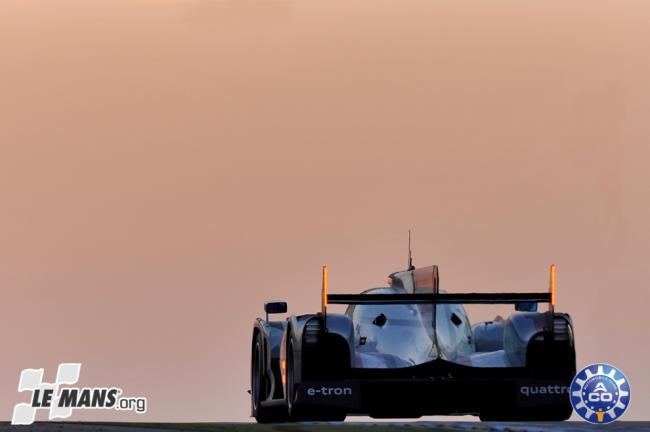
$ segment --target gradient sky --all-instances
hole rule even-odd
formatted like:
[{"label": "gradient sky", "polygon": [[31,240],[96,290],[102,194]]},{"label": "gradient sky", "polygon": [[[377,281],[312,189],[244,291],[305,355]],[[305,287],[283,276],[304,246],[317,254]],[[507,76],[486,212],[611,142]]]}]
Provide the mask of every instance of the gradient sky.
[{"label": "gradient sky", "polygon": [[[75,413],[73,419],[172,421],[248,421],[248,371],[251,325],[266,299],[286,299],[292,313],[313,312],[319,308],[320,265],[330,265],[330,291],[351,292],[383,284],[386,274],[406,266],[406,231],[413,228],[415,265],[439,264],[442,288],[451,291],[536,291],[547,287],[549,263],[558,264],[558,309],[574,315],[579,367],[599,360],[615,364],[628,375],[633,393],[627,420],[647,419],[650,397],[647,335],[650,280],[650,142],[650,2],[562,1],[191,0],[73,1],[3,0],[0,6],[0,288],[0,419],[9,419],[14,405],[29,398],[15,391],[21,369],[44,367],[51,381],[59,362],[82,362],[81,386],[122,386],[128,395],[149,397],[147,417],[98,411]],[[474,320],[491,318],[498,310],[471,308]]]}]

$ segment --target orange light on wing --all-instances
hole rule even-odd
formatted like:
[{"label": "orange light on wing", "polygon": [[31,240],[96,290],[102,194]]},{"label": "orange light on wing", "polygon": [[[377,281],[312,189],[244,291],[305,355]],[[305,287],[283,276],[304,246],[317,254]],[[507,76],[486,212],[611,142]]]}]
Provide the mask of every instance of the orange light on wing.
[{"label": "orange light on wing", "polygon": [[551,298],[551,306],[553,307],[555,306],[556,294],[556,265],[552,264],[550,268],[550,287],[549,287]]},{"label": "orange light on wing", "polygon": [[281,365],[281,378],[282,384],[286,384],[286,360],[282,360]]},{"label": "orange light on wing", "polygon": [[322,268],[322,311],[324,315],[326,312],[327,307],[328,303],[327,297],[328,287],[328,269],[326,265],[325,264]]}]

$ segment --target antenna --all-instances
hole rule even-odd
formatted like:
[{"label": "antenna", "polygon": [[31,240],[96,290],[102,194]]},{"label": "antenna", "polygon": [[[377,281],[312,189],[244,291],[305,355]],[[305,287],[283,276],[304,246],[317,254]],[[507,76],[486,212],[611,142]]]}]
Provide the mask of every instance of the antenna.
[{"label": "antenna", "polygon": [[408,233],[408,270],[414,270],[415,268],[412,263],[412,259],[411,240],[411,231],[409,228]]}]

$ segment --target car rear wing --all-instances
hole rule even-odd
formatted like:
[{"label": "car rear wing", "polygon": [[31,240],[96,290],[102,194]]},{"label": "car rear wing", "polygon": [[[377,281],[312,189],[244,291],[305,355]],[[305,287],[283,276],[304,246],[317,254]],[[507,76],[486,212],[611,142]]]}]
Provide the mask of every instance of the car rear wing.
[{"label": "car rear wing", "polygon": [[[439,277],[436,265],[425,269],[433,275],[432,282],[433,292],[421,292],[416,291],[403,294],[328,294],[328,271],[327,266],[323,266],[321,299],[322,303],[322,314],[326,316],[327,304],[352,304],[356,305],[363,304],[499,304],[548,303],[550,311],[554,311],[556,286],[556,267],[554,263],[550,267],[550,279],[548,292],[526,293],[441,293],[437,290]],[[417,270],[412,273],[417,274]]]},{"label": "car rear wing", "polygon": [[[553,332],[554,309],[556,298],[556,267],[553,263],[550,268],[549,292],[522,293],[439,293],[438,288],[439,279],[437,265],[429,268],[425,271],[433,276],[429,278],[433,292],[421,292],[417,286],[417,270],[410,271],[416,276],[413,291],[403,294],[328,294],[328,266],[322,266],[322,286],[321,295],[323,328],[327,329],[327,308],[329,304],[340,304],[357,305],[368,304],[379,305],[402,304],[515,304],[517,310],[536,311],[538,303],[549,303],[549,309],[548,317],[549,321],[548,328]],[[527,307],[534,304],[534,309]],[[525,306],[521,310],[518,306]]]},{"label": "car rear wing", "polygon": [[355,305],[364,304],[384,305],[389,304],[507,304],[530,303],[551,303],[551,293],[542,293],[432,293],[394,294],[327,294],[327,304],[351,304]]}]

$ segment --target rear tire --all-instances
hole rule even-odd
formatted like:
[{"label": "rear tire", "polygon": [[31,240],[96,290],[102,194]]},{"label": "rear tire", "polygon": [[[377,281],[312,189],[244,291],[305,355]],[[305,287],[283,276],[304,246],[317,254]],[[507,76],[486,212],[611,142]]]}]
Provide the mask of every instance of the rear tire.
[{"label": "rear tire", "polygon": [[264,368],[264,356],[262,336],[259,332],[255,339],[252,352],[251,365],[251,408],[252,414],[258,423],[265,423],[286,422],[288,417],[285,409],[276,407],[265,407],[261,405],[261,402],[267,399],[269,390],[269,379],[266,374]]}]

